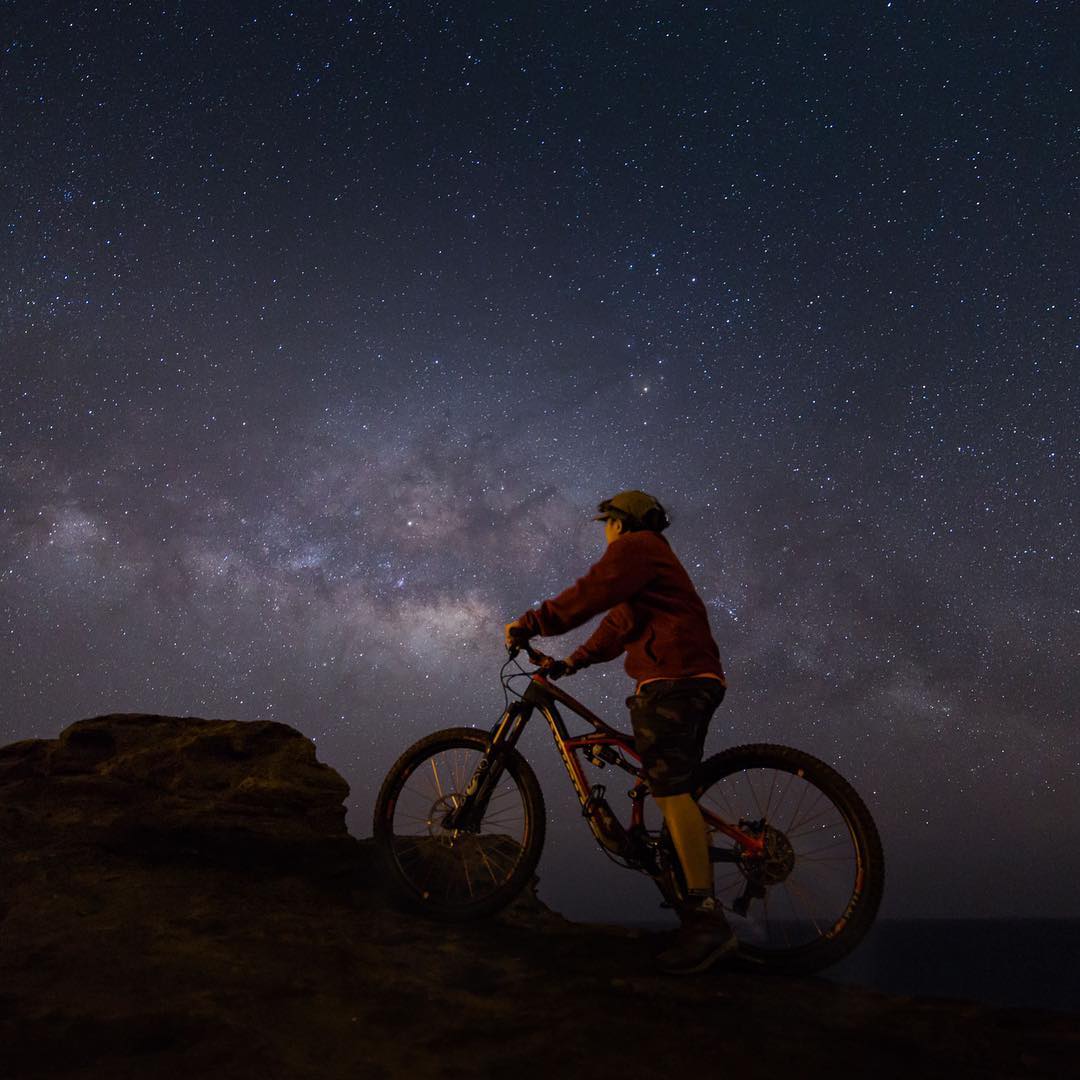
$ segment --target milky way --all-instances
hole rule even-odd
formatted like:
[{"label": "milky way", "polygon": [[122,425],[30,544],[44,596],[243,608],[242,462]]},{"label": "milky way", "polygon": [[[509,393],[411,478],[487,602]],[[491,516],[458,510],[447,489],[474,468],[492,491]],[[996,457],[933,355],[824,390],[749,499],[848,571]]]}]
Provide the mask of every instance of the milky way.
[{"label": "milky way", "polygon": [[[913,6],[901,3],[760,10],[750,5],[278,4],[72,7],[67,18],[4,12],[0,245],[0,597],[6,630],[0,739],[51,737],[69,721],[110,710],[276,719],[301,728],[351,784],[350,827],[366,836],[375,787],[400,750],[433,728],[498,718],[502,623],[576,579],[603,550],[594,504],[626,486],[655,492],[674,519],[668,535],[704,597],[731,682],[709,742],[788,741],[833,762],[863,793],[880,822],[890,862],[887,914],[1076,915],[1080,854],[1075,499],[1077,414],[1076,37],[1066,4]],[[567,912],[651,918],[651,889],[596,856],[555,753],[538,727],[524,741],[544,784],[552,819],[541,890]],[[622,723],[629,686],[618,662],[580,674],[567,688]],[[588,628],[545,646],[565,656]]]}]

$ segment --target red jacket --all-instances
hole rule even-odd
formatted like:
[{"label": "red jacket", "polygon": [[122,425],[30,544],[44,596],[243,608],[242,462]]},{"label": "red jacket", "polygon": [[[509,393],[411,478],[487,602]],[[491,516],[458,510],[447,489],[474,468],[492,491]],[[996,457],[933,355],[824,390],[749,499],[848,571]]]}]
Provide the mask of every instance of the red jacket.
[{"label": "red jacket", "polygon": [[603,557],[575,584],[517,620],[534,635],[553,636],[572,630],[603,611],[609,612],[588,640],[567,658],[578,668],[616,658],[626,650],[625,672],[639,682],[654,678],[681,678],[709,673],[725,677],[718,650],[710,630],[706,608],[667,540],[661,534],[647,530],[623,534],[609,544]]}]

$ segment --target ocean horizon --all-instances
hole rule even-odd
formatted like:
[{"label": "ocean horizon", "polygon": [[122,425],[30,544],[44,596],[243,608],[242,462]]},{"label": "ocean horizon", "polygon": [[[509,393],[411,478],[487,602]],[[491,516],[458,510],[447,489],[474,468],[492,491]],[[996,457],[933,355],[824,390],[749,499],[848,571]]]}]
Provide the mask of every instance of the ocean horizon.
[{"label": "ocean horizon", "polygon": [[907,996],[957,998],[1001,1007],[1080,1011],[1080,919],[942,919],[886,919],[878,921],[853,953],[820,975],[832,980],[866,986],[879,991]]},{"label": "ocean horizon", "polygon": [[[837,964],[818,973],[818,977],[896,995],[967,1000],[996,1007],[1080,1012],[1080,919],[986,919],[926,918],[878,920],[857,948]],[[650,921],[641,928],[671,930],[673,923]]]}]

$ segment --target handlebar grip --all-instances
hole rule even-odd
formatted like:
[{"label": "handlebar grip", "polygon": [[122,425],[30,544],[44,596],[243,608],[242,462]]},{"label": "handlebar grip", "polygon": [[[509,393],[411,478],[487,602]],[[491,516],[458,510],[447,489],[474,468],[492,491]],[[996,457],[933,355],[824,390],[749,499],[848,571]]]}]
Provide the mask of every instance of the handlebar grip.
[{"label": "handlebar grip", "polygon": [[529,644],[527,639],[520,640],[508,646],[508,653],[511,660],[516,658],[521,651],[525,651],[531,661],[549,678],[554,680],[562,677],[568,673],[568,666],[565,661],[555,659],[535,649]]},{"label": "handlebar grip", "polygon": [[542,665],[542,669],[547,678],[553,680],[558,680],[568,674],[569,669],[567,663],[563,660],[551,660],[551,658],[545,658],[550,660],[550,664]]}]

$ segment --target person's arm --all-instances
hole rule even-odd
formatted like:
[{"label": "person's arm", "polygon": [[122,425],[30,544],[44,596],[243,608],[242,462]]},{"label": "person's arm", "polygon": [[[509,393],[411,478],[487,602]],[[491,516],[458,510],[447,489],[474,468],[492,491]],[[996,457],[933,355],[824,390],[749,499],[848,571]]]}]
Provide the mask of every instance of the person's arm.
[{"label": "person's arm", "polygon": [[590,637],[567,658],[567,662],[573,671],[577,671],[592,664],[613,660],[623,652],[627,641],[633,637],[637,628],[637,623],[632,606],[627,603],[622,603],[611,609]]},{"label": "person's arm", "polygon": [[628,600],[643,588],[656,573],[648,553],[647,542],[639,539],[645,534],[632,533],[611,542],[601,559],[581,579],[552,599],[546,600],[536,609],[530,610],[516,620],[532,635],[550,636],[564,633],[581,625],[596,615]]}]

